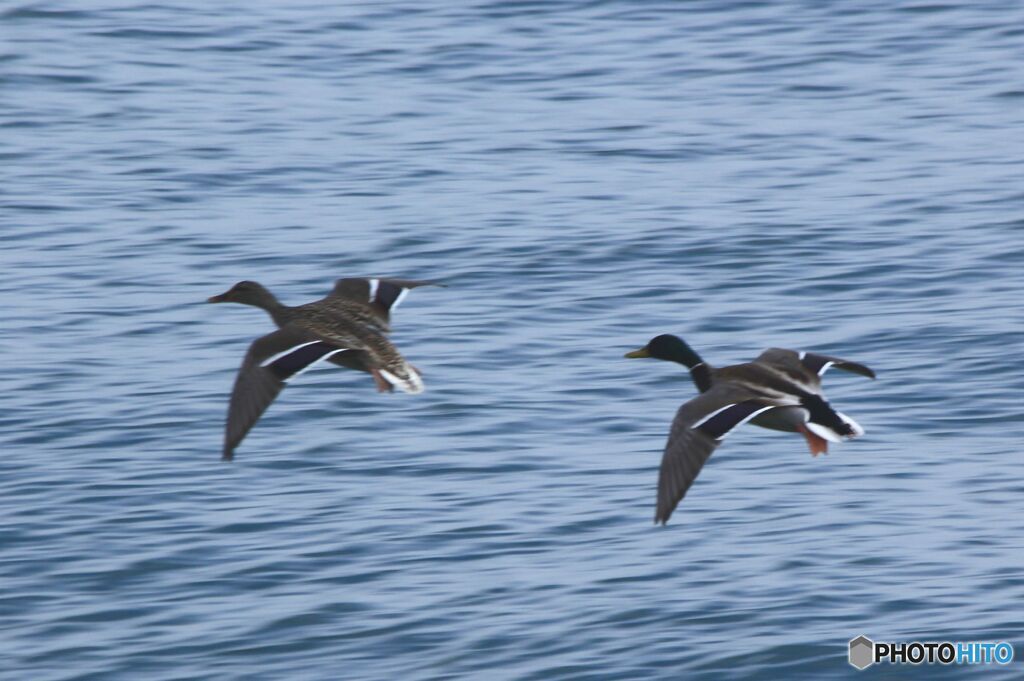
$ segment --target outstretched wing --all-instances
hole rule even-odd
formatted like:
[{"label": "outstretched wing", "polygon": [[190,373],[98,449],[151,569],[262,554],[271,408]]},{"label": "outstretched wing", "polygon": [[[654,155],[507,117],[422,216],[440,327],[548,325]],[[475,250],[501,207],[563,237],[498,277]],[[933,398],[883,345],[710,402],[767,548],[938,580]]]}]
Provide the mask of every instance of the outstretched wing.
[{"label": "outstretched wing", "polygon": [[800,352],[778,348],[768,348],[754,361],[769,365],[792,376],[798,380],[802,377],[806,379],[817,380],[820,384],[820,378],[831,367],[857,374],[874,379],[876,374],[865,365],[831,356],[807,352]]},{"label": "outstretched wing", "polygon": [[349,350],[324,341],[310,332],[294,327],[286,326],[254,341],[250,347],[237,374],[229,404],[222,459],[232,460],[234,450],[285,386],[288,381],[320,361],[341,356]]},{"label": "outstretched wing", "polygon": [[655,522],[665,524],[696,478],[706,461],[724,438],[734,429],[762,412],[782,404],[756,398],[749,392],[732,384],[720,383],[682,405],[678,411],[672,424],[660,467]]},{"label": "outstretched wing", "polygon": [[378,278],[345,278],[337,280],[330,297],[338,297],[369,305],[379,319],[387,326],[390,320],[390,312],[399,305],[411,289],[426,285],[441,285],[436,282]]},{"label": "outstretched wing", "polygon": [[831,366],[841,370],[861,375],[873,379],[876,377],[874,371],[862,364],[835,357],[806,352],[800,353],[800,359],[804,366],[821,377]]}]

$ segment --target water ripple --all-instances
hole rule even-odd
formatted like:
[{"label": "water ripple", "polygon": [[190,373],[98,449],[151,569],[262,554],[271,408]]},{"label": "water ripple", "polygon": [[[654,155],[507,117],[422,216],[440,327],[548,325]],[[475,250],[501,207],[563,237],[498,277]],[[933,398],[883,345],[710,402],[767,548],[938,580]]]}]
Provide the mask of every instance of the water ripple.
[{"label": "water ripple", "polygon": [[[1020,176],[1019,6],[1004,2],[826,5],[742,1],[626,4],[563,0],[445,6],[140,4],[83,11],[20,3],[0,14],[15,29],[1,50],[2,82],[18,90],[0,113],[4,138],[0,225],[4,247],[0,347],[10,370],[0,422],[0,595],[2,679],[348,678],[643,679],[855,678],[845,656],[849,638],[1020,640],[1019,502],[1024,380],[1011,367],[1024,348]],[[682,368],[621,358],[658,332],[684,334],[713,364],[743,362],[772,344],[827,352],[869,363],[879,380],[828,374],[829,397],[868,428],[866,437],[812,460],[798,439],[748,428],[729,436],[666,530],[650,525],[658,458],[673,411],[694,392]],[[322,296],[337,276],[370,274],[442,279],[449,287],[417,290],[396,316],[395,341],[424,374],[429,390],[421,396],[377,395],[363,374],[311,371],[267,412],[229,467],[217,461],[227,394],[247,343],[270,328],[261,311],[202,303],[239,279],[259,278],[290,304]],[[900,678],[932,678],[943,670],[907,666]],[[1017,669],[992,668],[986,676],[1014,679]]]}]

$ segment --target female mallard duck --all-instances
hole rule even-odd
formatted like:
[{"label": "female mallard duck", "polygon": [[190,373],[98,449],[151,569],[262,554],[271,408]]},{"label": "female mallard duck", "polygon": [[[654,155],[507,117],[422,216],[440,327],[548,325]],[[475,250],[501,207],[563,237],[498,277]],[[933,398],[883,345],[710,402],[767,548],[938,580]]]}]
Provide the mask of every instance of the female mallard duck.
[{"label": "female mallard duck", "polygon": [[232,460],[233,452],[288,381],[323,359],[338,365],[371,373],[380,391],[391,391],[395,386],[408,393],[422,393],[424,385],[417,369],[405,361],[385,335],[389,330],[390,312],[402,301],[410,289],[435,282],[372,278],[344,278],[337,281],[332,292],[321,300],[294,307],[283,305],[264,286],[252,281],[239,282],[226,292],[208,299],[210,303],[232,302],[254,306],[266,310],[279,329],[252,342],[239,371],[230,398],[222,459]]},{"label": "female mallard duck", "polygon": [[862,435],[865,430],[849,417],[833,409],[825,398],[821,388],[821,376],[831,367],[874,378],[874,372],[864,365],[824,355],[774,348],[766,350],[752,362],[715,369],[702,360],[682,339],[672,335],[659,335],[642,348],[626,354],[627,358],[652,358],[681,363],[690,370],[691,377],[701,394],[681,406],[672,424],[660,469],[655,522],[666,523],[711,454],[729,432],[748,421],[766,428],[801,433],[806,439],[812,455],[827,452],[828,441],[837,442]]}]

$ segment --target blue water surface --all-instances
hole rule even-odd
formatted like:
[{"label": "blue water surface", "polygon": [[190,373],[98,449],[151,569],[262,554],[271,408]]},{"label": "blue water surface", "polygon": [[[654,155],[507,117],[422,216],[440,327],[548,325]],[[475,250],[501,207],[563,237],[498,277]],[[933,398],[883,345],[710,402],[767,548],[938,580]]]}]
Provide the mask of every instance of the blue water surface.
[{"label": "blue water surface", "polygon": [[[613,2],[573,0],[437,3],[111,2],[8,3],[0,7],[0,354],[6,367],[0,429],[0,678],[16,680],[351,679],[1017,679],[1022,665],[982,669],[901,666],[857,672],[846,661],[847,640],[1009,640],[1024,658],[1024,459],[1024,181],[1024,8],[1019,2]],[[747,361],[769,345],[831,353],[871,365],[879,380],[830,372],[829,398],[868,429],[864,437],[812,459],[800,437],[746,428],[728,437],[666,528],[652,526],[657,466],[673,411],[696,392],[680,366],[621,358],[659,332],[679,333],[716,365]],[[283,393],[227,465],[219,461],[224,414],[234,374],[249,342],[273,328],[260,310],[203,302],[241,279],[258,279],[292,305],[322,296],[337,277],[370,274],[443,280],[448,287],[416,289],[396,314],[393,340],[426,377],[424,395],[379,395],[367,375],[320,367]]]}]

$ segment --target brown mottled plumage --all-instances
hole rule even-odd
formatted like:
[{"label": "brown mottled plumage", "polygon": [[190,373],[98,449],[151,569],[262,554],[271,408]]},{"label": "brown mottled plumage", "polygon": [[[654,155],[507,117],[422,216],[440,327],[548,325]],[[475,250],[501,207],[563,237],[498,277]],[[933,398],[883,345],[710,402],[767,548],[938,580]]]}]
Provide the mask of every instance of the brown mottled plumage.
[{"label": "brown mottled plumage", "polygon": [[391,392],[395,386],[409,393],[420,393],[424,388],[419,372],[405,360],[386,336],[390,328],[390,311],[399,304],[410,289],[435,282],[372,278],[347,278],[338,280],[331,294],[320,300],[294,307],[283,305],[264,286],[252,281],[239,282],[227,292],[209,299],[211,303],[232,302],[254,306],[266,310],[279,329],[254,341],[248,351],[236,378],[229,405],[223,453],[224,460],[232,459],[234,450],[289,380],[319,361],[327,360],[337,365],[371,373],[379,390]]}]

